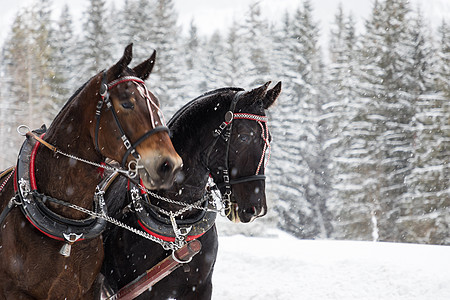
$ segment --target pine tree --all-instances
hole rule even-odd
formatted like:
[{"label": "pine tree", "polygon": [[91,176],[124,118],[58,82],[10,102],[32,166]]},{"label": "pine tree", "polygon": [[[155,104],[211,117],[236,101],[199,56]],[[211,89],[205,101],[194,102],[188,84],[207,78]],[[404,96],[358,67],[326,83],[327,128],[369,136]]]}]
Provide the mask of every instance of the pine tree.
[{"label": "pine tree", "polygon": [[55,100],[55,107],[53,107],[54,112],[59,110],[72,94],[80,83],[74,82],[73,75],[76,69],[75,62],[75,51],[76,41],[74,36],[73,21],[68,5],[63,7],[59,20],[56,25],[56,30],[54,31],[53,38],[54,52],[52,56],[52,68],[55,75],[53,80],[54,88],[54,93],[52,96]]},{"label": "pine tree", "polygon": [[235,19],[234,19],[228,31],[225,44],[225,51],[224,55],[225,63],[223,67],[224,79],[225,85],[230,86],[235,86],[245,88],[250,88],[253,86],[247,86],[247,80],[245,79],[247,75],[247,69],[251,68],[251,63],[246,51],[245,44],[245,36],[243,32],[244,30],[243,26]]},{"label": "pine tree", "polygon": [[262,84],[270,79],[270,74],[271,70],[270,66],[271,48],[272,50],[271,41],[268,37],[269,28],[267,20],[263,18],[259,2],[255,2],[250,4],[248,13],[246,15],[247,17],[244,24],[243,32],[245,44],[244,47],[248,51],[247,55],[250,63],[245,70],[246,74],[244,78],[246,86],[254,86]]},{"label": "pine tree", "polygon": [[178,82],[177,75],[181,72],[182,62],[180,30],[176,23],[177,21],[177,14],[172,0],[157,0],[153,24],[152,25],[152,33],[155,39],[157,53],[157,57],[155,67],[150,78],[150,86],[157,95],[161,101],[161,105],[166,113],[170,115],[174,113],[179,105],[176,103],[184,98],[182,87]]},{"label": "pine tree", "polygon": [[208,90],[215,88],[226,86],[225,79],[223,75],[224,73],[225,62],[224,58],[226,54],[223,39],[220,33],[217,31],[215,31],[207,42],[205,46],[205,53],[204,51],[205,59],[205,64],[203,68],[205,74],[205,78],[204,82]]},{"label": "pine tree", "polygon": [[396,202],[401,199],[406,192],[405,178],[411,171],[410,159],[412,155],[413,134],[411,127],[414,114],[414,97],[409,91],[413,81],[411,71],[412,51],[408,31],[410,27],[409,16],[410,10],[406,0],[387,0],[384,4],[375,3],[371,20],[367,23],[366,30],[361,47],[362,51],[362,67],[363,75],[361,89],[362,99],[367,102],[367,110],[360,115],[364,118],[366,137],[364,137],[368,151],[366,158],[370,162],[364,172],[362,178],[370,178],[364,185],[366,195],[363,201],[367,203],[373,203],[376,208],[375,215],[381,240],[398,241],[402,239],[396,224],[401,211]]},{"label": "pine tree", "polygon": [[77,50],[81,55],[80,59],[77,63],[78,67],[76,74],[79,74],[77,82],[83,82],[101,70],[106,68],[111,64],[113,59],[110,50],[112,46],[110,37],[108,33],[107,19],[106,16],[107,8],[105,0],[89,0],[89,3],[84,14],[83,30],[83,34],[80,40],[79,47]]},{"label": "pine tree", "polygon": [[275,208],[280,216],[280,227],[302,238],[327,237],[329,228],[324,194],[327,190],[324,176],[325,174],[322,147],[320,108],[322,104],[320,97],[321,71],[322,73],[320,49],[318,45],[318,25],[312,20],[312,9],[309,1],[304,1],[302,9],[298,8],[292,21],[285,25],[284,31],[286,35],[282,46],[285,50],[283,65],[284,75],[282,79],[285,87],[276,110],[271,113],[271,119],[274,119],[273,130],[274,141],[273,152],[274,159],[278,163],[271,170],[271,183],[277,187],[275,192],[279,198],[275,202]]},{"label": "pine tree", "polygon": [[[402,212],[397,225],[402,232],[403,240],[407,242],[450,245],[450,240],[448,236],[450,221],[448,210],[450,203],[450,192],[448,180],[450,176],[450,169],[447,164],[450,156],[450,133],[446,128],[450,122],[450,95],[444,90],[439,90],[440,85],[437,79],[438,88],[431,88],[429,84],[433,78],[431,68],[442,70],[446,69],[445,53],[450,54],[450,37],[445,30],[445,24],[440,27],[440,46],[437,50],[438,55],[434,55],[430,48],[431,41],[421,37],[423,28],[420,15],[418,15],[413,30],[415,34],[415,55],[417,78],[417,86],[414,90],[420,90],[417,100],[414,127],[415,131],[414,144],[414,155],[412,159],[413,169],[411,173],[406,179],[408,186],[408,192],[401,203]],[[446,75],[435,71],[436,78],[445,79],[450,77],[450,73]],[[439,58],[435,62],[434,57]]]},{"label": "pine tree", "polygon": [[[27,51],[23,48],[23,44],[26,40],[26,30],[25,21],[28,15],[23,11],[18,13],[12,25],[11,32],[8,36],[3,49],[2,48],[0,75],[1,82],[0,89],[0,103],[2,107],[0,111],[0,134],[6,141],[0,144],[0,159],[3,166],[13,165],[17,158],[16,154],[19,149],[21,140],[15,131],[18,125],[23,123],[24,115],[23,110],[26,109],[27,92],[27,85],[28,81],[25,80],[27,73],[25,62]],[[22,59],[16,62],[15,58]]]},{"label": "pine tree", "polygon": [[203,69],[205,57],[204,51],[203,42],[198,34],[197,26],[195,24],[194,20],[191,20],[188,35],[184,42],[184,45],[181,49],[180,55],[184,58],[182,70],[178,77],[181,86],[184,91],[184,100],[192,99],[208,89],[206,82],[204,69]]},{"label": "pine tree", "polygon": [[361,155],[365,150],[365,146],[360,141],[360,123],[358,111],[364,109],[357,96],[358,74],[358,66],[356,46],[355,25],[351,16],[345,16],[341,4],[335,17],[335,23],[331,30],[329,47],[330,59],[329,73],[330,79],[328,85],[331,92],[328,97],[329,101],[324,107],[326,111],[327,120],[330,136],[325,148],[331,159],[330,168],[332,175],[332,190],[328,208],[333,214],[333,237],[338,238],[371,239],[372,232],[370,215],[373,209],[371,205],[361,201],[361,197],[364,193],[360,175],[358,171],[364,159]]},{"label": "pine tree", "polygon": [[450,25],[444,19],[438,30],[439,34],[439,44],[440,46],[438,52],[438,62],[435,67],[436,79],[436,84],[437,91],[441,91],[448,97],[450,97]]},{"label": "pine tree", "polygon": [[51,3],[47,0],[38,0],[30,8],[19,12],[14,22],[3,51],[6,92],[8,96],[4,104],[5,121],[2,125],[2,129],[10,134],[12,143],[6,146],[5,153],[14,153],[16,149],[11,149],[11,145],[19,147],[22,138],[14,132],[18,125],[24,124],[32,128],[39,126],[43,123],[47,123],[51,120],[53,113],[51,109],[53,102],[52,95],[53,87],[52,83],[54,76],[51,66],[53,49],[51,41],[52,30],[51,25]]}]

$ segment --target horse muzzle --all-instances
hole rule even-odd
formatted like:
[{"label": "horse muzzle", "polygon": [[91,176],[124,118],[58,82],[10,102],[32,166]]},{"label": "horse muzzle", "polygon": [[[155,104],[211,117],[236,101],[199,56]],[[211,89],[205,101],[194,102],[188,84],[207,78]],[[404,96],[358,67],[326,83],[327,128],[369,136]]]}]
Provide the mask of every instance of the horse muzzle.
[{"label": "horse muzzle", "polygon": [[177,175],[180,172],[182,164],[182,159],[178,155],[174,156],[169,156],[158,154],[152,154],[151,156],[142,158],[141,161],[142,167],[138,169],[138,173],[144,184],[145,188],[152,190],[163,189],[167,189],[172,186]]}]

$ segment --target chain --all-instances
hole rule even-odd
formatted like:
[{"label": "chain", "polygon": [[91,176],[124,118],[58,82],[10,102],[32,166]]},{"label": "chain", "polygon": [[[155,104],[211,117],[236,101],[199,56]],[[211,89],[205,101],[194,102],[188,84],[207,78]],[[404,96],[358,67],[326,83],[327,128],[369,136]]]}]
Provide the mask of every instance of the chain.
[{"label": "chain", "polygon": [[[141,189],[151,196],[157,199],[164,201],[168,203],[177,205],[185,207],[175,212],[170,212],[159,208],[160,211],[168,216],[172,214],[178,216],[189,210],[193,208],[198,210],[211,211],[218,213],[223,216],[225,215],[226,205],[221,201],[221,197],[211,190],[215,190],[211,187],[215,186],[214,181],[213,183],[212,179],[208,181],[208,185],[210,193],[205,193],[201,199],[196,202],[191,204],[184,202],[178,201],[165,197],[159,195],[149,190],[140,184],[137,184],[139,187]],[[208,201],[211,198],[213,203],[221,203],[222,206],[221,209],[205,207],[201,206],[204,201]]]},{"label": "chain", "polygon": [[67,157],[84,163],[111,171],[121,173],[125,175],[130,178],[135,178],[137,174],[137,169],[139,168],[138,161],[132,161],[136,163],[135,168],[131,168],[129,164],[129,170],[125,170],[104,164],[98,163],[93,162],[76,156],[71,154],[66,153],[60,150],[54,146],[46,142],[34,133],[33,133],[27,125],[21,125],[17,127],[17,131],[20,135],[25,136],[29,135],[33,137],[37,141],[56,153],[60,154]]},{"label": "chain", "polygon": [[[160,244],[165,250],[170,250],[175,251],[182,247],[183,245],[179,243],[169,242],[163,240],[153,236],[141,230],[132,227],[122,222],[107,215],[100,213],[95,212],[68,202],[62,201],[51,197],[47,197],[47,200],[79,211],[91,216],[105,220],[110,223],[116,226],[123,228],[140,236],[147,239]],[[104,191],[99,190],[95,193],[95,197],[100,201],[104,201],[103,199]]]},{"label": "chain", "polygon": [[74,155],[65,153],[58,149],[57,148],[56,153],[57,153],[72,159],[100,168],[114,172],[122,173],[123,174],[129,177],[130,172],[129,170],[125,170],[111,166],[99,163],[92,162],[82,158],[80,158]]}]

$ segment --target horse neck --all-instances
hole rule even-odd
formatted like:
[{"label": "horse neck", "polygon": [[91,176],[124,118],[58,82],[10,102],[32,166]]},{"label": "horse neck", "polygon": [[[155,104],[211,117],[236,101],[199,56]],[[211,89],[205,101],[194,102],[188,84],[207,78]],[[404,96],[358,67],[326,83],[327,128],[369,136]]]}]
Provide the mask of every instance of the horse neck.
[{"label": "horse neck", "polygon": [[[214,130],[218,127],[218,120],[223,120],[226,111],[228,110],[230,102],[225,101],[222,97],[216,96],[207,98],[198,105],[188,110],[176,121],[170,126],[172,133],[172,142],[177,152],[183,158],[183,181],[179,183],[176,181],[172,188],[166,191],[160,193],[175,200],[190,203],[192,203],[200,199],[204,193],[206,184],[209,176],[209,170],[205,164],[206,161],[205,156],[208,150],[212,145],[215,139],[213,135]],[[217,103],[221,104],[219,107]]]},{"label": "horse neck", "polygon": [[[46,194],[52,197],[56,198],[88,208],[92,208],[92,203],[95,187],[101,179],[96,167],[67,157],[63,155],[54,153],[50,150],[41,145],[36,155],[36,181],[39,192]],[[80,158],[99,163],[102,159],[101,155],[95,150],[90,131],[90,127],[95,125],[95,106],[97,102],[87,95],[96,95],[96,92],[91,89],[87,88],[81,91],[72,101],[65,106],[55,119],[45,135],[45,140],[63,152]],[[74,217],[73,210],[69,213],[60,208],[54,209],[60,213],[69,217]]]}]

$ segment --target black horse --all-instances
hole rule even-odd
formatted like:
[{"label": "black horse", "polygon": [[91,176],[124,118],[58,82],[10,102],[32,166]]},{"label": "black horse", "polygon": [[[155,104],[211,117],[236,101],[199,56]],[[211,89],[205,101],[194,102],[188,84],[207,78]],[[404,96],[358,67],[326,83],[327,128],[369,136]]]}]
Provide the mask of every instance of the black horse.
[{"label": "black horse", "polygon": [[[105,259],[102,270],[105,280],[105,285],[109,285],[115,292],[171,254],[170,247],[179,241],[180,235],[185,241],[198,238],[203,246],[201,252],[195,256],[189,264],[190,271],[182,268],[176,270],[136,299],[210,299],[212,292],[212,274],[218,248],[218,235],[214,224],[215,213],[207,209],[209,193],[206,188],[210,175],[217,184],[223,197],[225,213],[231,221],[247,223],[267,213],[264,174],[265,155],[268,151],[270,138],[265,111],[275,102],[281,91],[281,81],[273,89],[268,89],[270,82],[258,88],[247,92],[237,88],[225,88],[206,93],[190,102],[177,112],[168,123],[172,136],[172,143],[183,160],[183,178],[177,180],[171,189],[148,195],[137,184],[137,189],[128,193],[130,185],[126,178],[117,178],[105,195],[106,202],[115,204],[122,203],[123,209],[111,207],[111,211],[120,211],[115,217],[127,224],[136,228],[140,228],[157,238],[159,243],[142,238],[127,230],[117,227],[112,228],[104,235]],[[137,194],[147,197],[145,202]],[[171,218],[176,219],[176,225],[171,222]],[[179,230],[178,235],[173,232]]]}]

